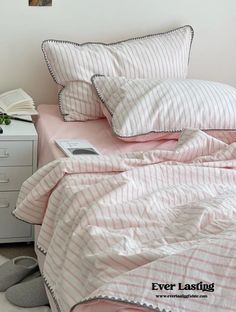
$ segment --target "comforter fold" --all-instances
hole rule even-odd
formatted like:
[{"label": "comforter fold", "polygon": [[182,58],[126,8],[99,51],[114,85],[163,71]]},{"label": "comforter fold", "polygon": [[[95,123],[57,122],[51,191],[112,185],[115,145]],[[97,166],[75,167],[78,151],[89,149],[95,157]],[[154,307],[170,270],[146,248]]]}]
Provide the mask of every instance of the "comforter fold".
[{"label": "comforter fold", "polygon": [[215,311],[236,311],[236,245],[236,171],[236,143],[226,144],[198,130],[189,129],[183,132],[174,151],[157,150],[109,156],[84,156],[76,158],[56,160],[41,168],[22,185],[14,213],[17,218],[35,224],[42,224],[37,246],[46,255],[43,276],[55,300],[59,311],[65,312],[72,311],[124,311],[147,310],[180,312]]}]

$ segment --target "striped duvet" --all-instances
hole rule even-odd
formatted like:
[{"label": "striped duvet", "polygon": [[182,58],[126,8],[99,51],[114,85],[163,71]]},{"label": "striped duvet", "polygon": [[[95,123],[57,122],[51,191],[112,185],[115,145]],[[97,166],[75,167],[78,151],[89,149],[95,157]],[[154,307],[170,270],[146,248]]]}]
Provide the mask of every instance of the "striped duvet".
[{"label": "striped duvet", "polygon": [[174,151],[154,151],[108,156],[85,156],[78,159],[61,159],[50,163],[39,170],[23,184],[18,200],[15,216],[28,222],[42,224],[37,246],[46,256],[43,275],[56,303],[58,310],[62,312],[123,311],[152,311],[191,312],[236,311],[236,171],[236,142],[229,145],[217,140],[198,130],[184,130]]}]

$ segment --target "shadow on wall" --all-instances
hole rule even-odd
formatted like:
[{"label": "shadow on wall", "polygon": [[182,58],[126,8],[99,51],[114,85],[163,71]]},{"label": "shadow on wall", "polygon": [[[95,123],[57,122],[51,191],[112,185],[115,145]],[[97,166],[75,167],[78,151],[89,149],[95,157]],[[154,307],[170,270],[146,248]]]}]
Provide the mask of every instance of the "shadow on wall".
[{"label": "shadow on wall", "polygon": [[51,6],[52,4],[52,0],[29,0],[29,6]]}]

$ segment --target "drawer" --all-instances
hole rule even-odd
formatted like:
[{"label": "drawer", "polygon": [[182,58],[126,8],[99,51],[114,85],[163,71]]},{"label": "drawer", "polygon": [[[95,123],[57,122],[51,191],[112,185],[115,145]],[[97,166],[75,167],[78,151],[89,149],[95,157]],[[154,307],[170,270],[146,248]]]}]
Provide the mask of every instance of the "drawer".
[{"label": "drawer", "polygon": [[10,239],[14,242],[14,238],[28,238],[32,237],[32,226],[29,224],[21,221],[15,218],[11,213],[15,208],[16,200],[17,200],[18,192],[0,192],[0,239]]},{"label": "drawer", "polygon": [[25,167],[0,167],[0,191],[14,191],[19,190],[22,184],[28,177],[32,175],[32,167],[28,166]]},{"label": "drawer", "polygon": [[0,141],[0,166],[15,166],[32,165],[32,141]]}]

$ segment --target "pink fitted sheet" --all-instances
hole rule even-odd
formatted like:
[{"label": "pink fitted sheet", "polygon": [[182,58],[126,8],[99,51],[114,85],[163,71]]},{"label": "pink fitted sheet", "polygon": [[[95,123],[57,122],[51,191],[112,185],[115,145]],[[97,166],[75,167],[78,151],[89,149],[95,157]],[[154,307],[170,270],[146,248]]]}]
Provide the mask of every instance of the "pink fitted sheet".
[{"label": "pink fitted sheet", "polygon": [[64,122],[61,116],[57,105],[50,105],[42,104],[38,106],[39,116],[36,125],[39,137],[38,152],[38,166],[40,167],[45,164],[60,157],[64,157],[64,155],[56,145],[54,141],[56,139],[72,138],[89,140],[88,141],[92,144],[99,150],[101,154],[124,153],[134,151],[143,151],[155,149],[163,149],[172,150],[176,144],[176,140],[167,140],[143,142],[139,143],[134,142],[130,143],[125,142],[119,139],[114,136],[106,119],[102,119],[84,122]]}]

